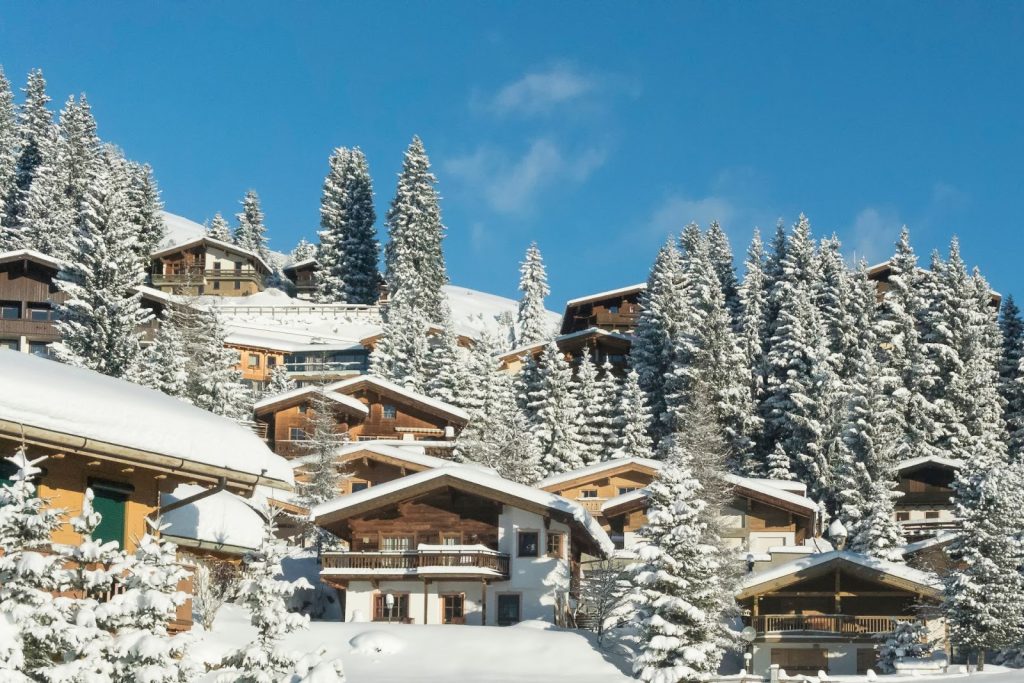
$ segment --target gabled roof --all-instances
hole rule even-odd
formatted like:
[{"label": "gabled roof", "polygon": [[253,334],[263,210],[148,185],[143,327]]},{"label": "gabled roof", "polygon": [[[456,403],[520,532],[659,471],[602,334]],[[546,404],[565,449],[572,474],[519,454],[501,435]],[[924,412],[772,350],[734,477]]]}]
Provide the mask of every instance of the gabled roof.
[{"label": "gabled roof", "polygon": [[260,255],[231,243],[226,242],[207,236],[201,236],[191,240],[168,247],[159,250],[150,254],[150,259],[156,259],[166,255],[174,253],[200,245],[212,246],[228,252],[248,257],[258,264],[268,273],[272,272],[272,268],[268,264]]},{"label": "gabled roof", "polygon": [[356,515],[417,497],[434,490],[449,487],[523,509],[549,515],[576,527],[582,535],[581,541],[599,554],[610,555],[614,550],[614,545],[601,527],[581,505],[560,496],[517,483],[472,467],[454,466],[427,470],[337,498],[314,507],[310,514],[311,519],[320,526],[342,521]]},{"label": "gabled roof", "polygon": [[[609,331],[594,327],[583,330],[556,336],[554,340],[557,345],[580,338],[599,337],[623,341],[631,344],[635,338],[631,335]],[[513,349],[498,355],[499,360],[510,360],[541,349],[547,345],[549,341],[539,341]]]},{"label": "gabled roof", "polygon": [[610,475],[616,472],[634,470],[653,475],[660,470],[662,462],[654,459],[631,456],[614,458],[562,473],[554,474],[534,484],[537,488],[548,490],[559,488],[568,488],[571,483],[578,481],[582,483],[592,479]]},{"label": "gabled roof", "polygon": [[467,423],[470,416],[464,411],[450,404],[407,389],[384,379],[371,375],[359,375],[328,384],[326,388],[334,392],[346,394],[353,393],[361,389],[371,388],[380,392],[403,398],[411,403],[417,404],[430,412],[442,414],[456,421]]},{"label": "gabled roof", "polygon": [[933,465],[941,468],[957,470],[963,466],[963,461],[959,459],[929,455],[910,459],[903,461],[896,465],[895,470],[898,472],[912,471],[924,466]]},{"label": "gabled roof", "polygon": [[273,453],[252,431],[227,418],[218,416],[155,390],[89,370],[6,350],[0,350],[0,434],[19,440],[24,434],[30,441],[63,447],[69,451],[119,459],[171,472],[178,476],[211,481],[223,476],[234,486],[262,484],[289,489],[293,481],[292,472],[285,459]]},{"label": "gabled roof", "polygon": [[332,390],[330,384],[322,388],[317,386],[301,387],[272,396],[267,397],[255,403],[253,407],[257,415],[268,412],[272,409],[298,404],[311,399],[314,395],[322,393],[324,397],[339,404],[349,412],[364,416],[369,414],[369,408],[360,401],[349,396]]},{"label": "gabled roof", "polygon": [[310,258],[300,261],[292,263],[282,269],[286,274],[290,271],[294,272],[301,268],[309,266],[319,266],[318,262],[316,258]]},{"label": "gabled roof", "polygon": [[642,291],[646,290],[646,282],[632,285],[585,296],[570,300],[566,302],[566,308],[579,305],[586,303]]},{"label": "gabled roof", "polygon": [[959,531],[946,530],[939,532],[934,536],[910,543],[906,544],[902,549],[902,553],[904,557],[912,555],[930,548],[947,545],[954,540],[960,535]]},{"label": "gabled roof", "polygon": [[60,261],[56,259],[31,249],[19,249],[5,252],[0,252],[0,264],[24,260],[31,261],[52,269],[59,270],[62,266]]},{"label": "gabled roof", "polygon": [[[468,462],[458,463],[416,451],[414,446],[406,447],[385,444],[374,441],[352,443],[339,449],[335,457],[335,464],[343,464],[364,458],[408,468],[414,472],[442,467],[461,466],[474,467],[494,474],[494,469],[479,464]],[[316,460],[318,456],[312,455],[301,457],[290,461],[292,468],[297,469]]]},{"label": "gabled roof", "polygon": [[[265,519],[248,500],[224,490],[162,514],[161,522],[169,526],[162,531],[162,536],[184,547],[214,550],[231,554],[239,554],[259,547],[263,536]],[[165,506],[203,492],[206,487],[184,484],[178,486],[173,493],[161,495],[161,503]]]},{"label": "gabled roof", "polygon": [[[287,353],[328,351],[365,351],[365,347],[356,342],[343,340],[320,343],[300,343],[264,335],[234,331],[229,331],[225,337],[225,345],[240,346]],[[228,325],[229,330],[233,327]]]},{"label": "gabled roof", "polygon": [[842,569],[860,576],[935,599],[940,598],[942,593],[942,582],[936,575],[909,567],[903,564],[890,562],[858,553],[844,550],[813,554],[807,557],[797,559],[749,576],[742,581],[736,599],[741,600],[772,590],[795,584],[805,579],[829,573],[836,569]]}]

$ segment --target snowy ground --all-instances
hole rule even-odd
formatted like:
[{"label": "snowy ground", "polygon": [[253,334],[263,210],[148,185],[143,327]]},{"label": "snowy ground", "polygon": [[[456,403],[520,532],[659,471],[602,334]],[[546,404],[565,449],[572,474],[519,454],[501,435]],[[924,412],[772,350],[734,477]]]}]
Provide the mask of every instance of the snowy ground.
[{"label": "snowy ground", "polygon": [[[633,679],[621,670],[622,662],[602,653],[587,634],[571,631],[548,630],[534,621],[507,628],[467,626],[396,625],[368,623],[312,622],[309,629],[287,637],[283,645],[304,652],[327,648],[327,658],[341,657],[348,683],[483,683],[624,683]],[[190,657],[205,662],[217,661],[226,651],[246,643],[253,633],[244,610],[229,604],[220,612],[211,634],[199,634],[200,642],[188,648]],[[399,650],[390,654],[356,651],[349,642],[361,635],[371,644]]]}]

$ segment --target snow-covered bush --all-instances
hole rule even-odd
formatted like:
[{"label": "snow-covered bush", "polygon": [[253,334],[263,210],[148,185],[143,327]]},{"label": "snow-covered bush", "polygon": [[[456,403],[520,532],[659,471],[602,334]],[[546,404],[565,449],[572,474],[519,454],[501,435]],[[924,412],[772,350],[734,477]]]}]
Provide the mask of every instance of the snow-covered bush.
[{"label": "snow-covered bush", "polygon": [[233,563],[205,558],[195,560],[195,570],[193,574],[193,617],[202,624],[205,629],[211,630],[216,614],[219,609],[235,591],[239,576],[237,567]]},{"label": "snow-covered bush", "polygon": [[894,672],[896,662],[906,659],[918,659],[930,656],[936,642],[929,639],[928,627],[924,623],[917,621],[900,621],[892,632],[878,636],[883,643],[879,646],[879,666],[882,671],[889,673]]}]

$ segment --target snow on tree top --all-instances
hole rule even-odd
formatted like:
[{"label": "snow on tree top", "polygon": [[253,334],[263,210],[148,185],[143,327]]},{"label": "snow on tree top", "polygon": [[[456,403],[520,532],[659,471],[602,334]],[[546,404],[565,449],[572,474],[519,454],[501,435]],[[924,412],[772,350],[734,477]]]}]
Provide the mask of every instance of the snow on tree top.
[{"label": "snow on tree top", "polygon": [[[166,536],[173,536],[177,545],[221,549],[225,546],[244,549],[254,549],[259,547],[264,533],[265,518],[244,499],[228,491],[221,491],[161,515],[161,522],[169,526],[162,532]],[[182,483],[170,494],[163,494],[160,499],[163,507],[205,491],[205,487]]]},{"label": "snow on tree top", "polygon": [[150,455],[174,458],[225,471],[226,476],[237,473],[289,486],[293,481],[291,469],[285,459],[273,453],[254,433],[231,420],[215,415],[157,391],[92,371],[0,348],[0,370],[4,391],[0,393],[0,420],[15,424],[138,450]]},{"label": "snow on tree top", "polygon": [[555,494],[539,490],[533,487],[517,483],[472,467],[454,465],[428,470],[394,480],[320,504],[311,510],[310,516],[313,521],[341,511],[368,503],[385,496],[440,479],[439,486],[454,480],[464,482],[475,488],[481,487],[527,503],[566,513],[583,529],[606,555],[614,553],[614,545],[603,529],[580,504]]}]

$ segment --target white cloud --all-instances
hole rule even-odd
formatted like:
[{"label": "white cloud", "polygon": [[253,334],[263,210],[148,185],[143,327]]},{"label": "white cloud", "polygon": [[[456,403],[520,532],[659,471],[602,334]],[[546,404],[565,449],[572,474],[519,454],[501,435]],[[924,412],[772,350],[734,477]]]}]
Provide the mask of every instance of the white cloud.
[{"label": "white cloud", "polygon": [[850,257],[855,261],[863,259],[870,264],[880,263],[891,256],[903,223],[895,212],[887,208],[865,207],[856,216],[850,229],[853,251]]},{"label": "white cloud", "polygon": [[549,139],[540,139],[533,142],[521,157],[512,158],[496,148],[482,147],[469,155],[447,161],[443,166],[447,172],[478,192],[495,211],[502,213],[522,213],[532,209],[538,197],[546,189],[557,189],[558,185],[583,183],[606,160],[606,153],[600,148],[587,148],[570,153]]},{"label": "white cloud", "polygon": [[658,206],[652,214],[649,224],[653,233],[666,236],[679,233],[688,223],[696,223],[704,227],[717,220],[721,224],[730,223],[739,213],[736,206],[727,198],[720,196],[708,196],[700,198],[688,198],[675,195],[669,197]]},{"label": "white cloud", "polygon": [[490,110],[500,114],[520,113],[527,114],[535,114],[547,112],[556,106],[577,100],[593,92],[598,84],[596,79],[582,74],[567,65],[557,65],[547,70],[528,73],[518,80],[508,84],[500,89],[488,103]]}]

